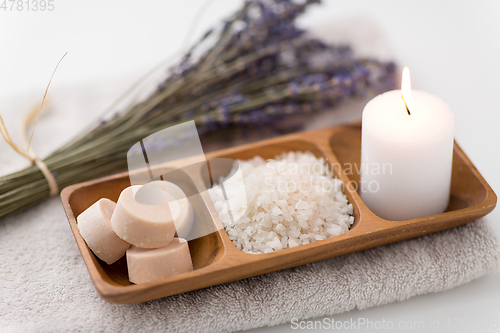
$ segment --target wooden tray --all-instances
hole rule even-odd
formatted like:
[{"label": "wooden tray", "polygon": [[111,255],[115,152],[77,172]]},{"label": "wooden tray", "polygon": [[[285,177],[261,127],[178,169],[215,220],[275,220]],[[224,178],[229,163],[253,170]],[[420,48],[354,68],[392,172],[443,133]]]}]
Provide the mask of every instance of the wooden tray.
[{"label": "wooden tray", "polygon": [[[256,155],[269,159],[285,151],[309,151],[319,157],[324,157],[331,166],[336,176],[345,182],[347,198],[354,208],[355,221],[350,231],[344,234],[305,245],[264,254],[250,254],[242,252],[234,246],[223,229],[189,242],[194,271],[140,285],[131,284],[128,279],[125,257],[109,266],[94,256],[79,233],[75,217],[103,196],[116,201],[121,191],[131,184],[127,172],[66,187],[60,195],[75,238],[96,289],[106,301],[114,303],[137,303],[181,293],[301,265],[428,234],[467,223],[487,214],[494,209],[497,199],[493,191],[456,143],[454,149],[450,204],[445,213],[427,217],[397,222],[385,220],[373,214],[364,204],[356,192],[353,182],[359,182],[359,175],[347,175],[341,166],[349,163],[359,165],[360,159],[361,129],[359,123],[350,125],[294,134],[206,154],[207,158],[249,159]],[[217,225],[221,224],[209,199],[206,194],[203,198],[208,209],[205,218],[211,219]]]}]

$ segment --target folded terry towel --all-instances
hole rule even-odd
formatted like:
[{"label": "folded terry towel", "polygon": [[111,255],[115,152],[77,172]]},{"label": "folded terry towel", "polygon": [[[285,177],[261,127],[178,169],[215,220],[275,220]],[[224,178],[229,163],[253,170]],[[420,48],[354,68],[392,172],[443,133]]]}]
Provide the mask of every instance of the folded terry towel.
[{"label": "folded terry towel", "polygon": [[486,221],[481,220],[434,234],[298,267],[139,304],[127,305],[110,304],[101,299],[93,287],[57,197],[43,204],[0,221],[0,328],[8,332],[39,332],[96,331],[119,332],[226,332],[288,322],[293,318],[301,319],[336,314],[354,309],[362,309],[407,299],[416,295],[446,290],[475,279],[495,270],[498,264],[497,238]]}]

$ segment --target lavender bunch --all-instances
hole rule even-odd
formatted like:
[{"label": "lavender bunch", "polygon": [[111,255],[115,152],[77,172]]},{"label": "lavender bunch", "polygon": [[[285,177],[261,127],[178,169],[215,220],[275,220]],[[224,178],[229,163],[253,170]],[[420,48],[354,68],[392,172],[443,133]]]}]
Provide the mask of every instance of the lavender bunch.
[{"label": "lavender bunch", "polygon": [[[164,128],[189,120],[194,120],[201,136],[223,130],[247,127],[247,131],[264,125],[272,128],[292,117],[299,117],[334,106],[345,98],[373,95],[395,87],[395,65],[371,59],[356,59],[350,47],[326,44],[295,25],[295,19],[305,11],[308,6],[319,1],[309,0],[299,4],[289,0],[246,1],[243,7],[217,29],[210,30],[165,74],[165,78],[144,100],[116,113],[113,117],[100,119],[94,128],[79,136],[50,155],[44,161],[55,177],[60,188],[79,182],[105,175],[126,168],[126,153],[130,147],[143,138]],[[45,199],[49,196],[49,186],[37,166],[33,165],[16,173],[0,178],[0,218]]]}]

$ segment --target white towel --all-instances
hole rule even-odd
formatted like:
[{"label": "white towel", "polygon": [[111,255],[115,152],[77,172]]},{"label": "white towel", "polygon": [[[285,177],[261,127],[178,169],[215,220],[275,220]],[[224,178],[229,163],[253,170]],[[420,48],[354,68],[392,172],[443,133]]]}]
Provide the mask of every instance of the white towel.
[{"label": "white towel", "polygon": [[54,198],[26,211],[0,221],[0,332],[7,332],[166,332],[227,332],[289,322],[294,318],[301,319],[335,314],[356,309],[362,309],[407,299],[413,296],[450,289],[494,271],[498,265],[497,240],[488,223],[480,220],[466,225],[423,237],[376,248],[298,267],[139,304],[128,305],[110,304],[101,299],[91,281],[58,198]]}]

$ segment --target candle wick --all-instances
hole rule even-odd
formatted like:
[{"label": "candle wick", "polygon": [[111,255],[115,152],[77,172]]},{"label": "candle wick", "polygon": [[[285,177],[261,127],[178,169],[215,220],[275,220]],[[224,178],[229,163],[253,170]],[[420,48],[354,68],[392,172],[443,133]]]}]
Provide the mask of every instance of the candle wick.
[{"label": "candle wick", "polygon": [[404,96],[405,95],[401,94],[401,97],[403,101],[407,111],[408,115],[411,115],[409,108],[404,98]]}]

